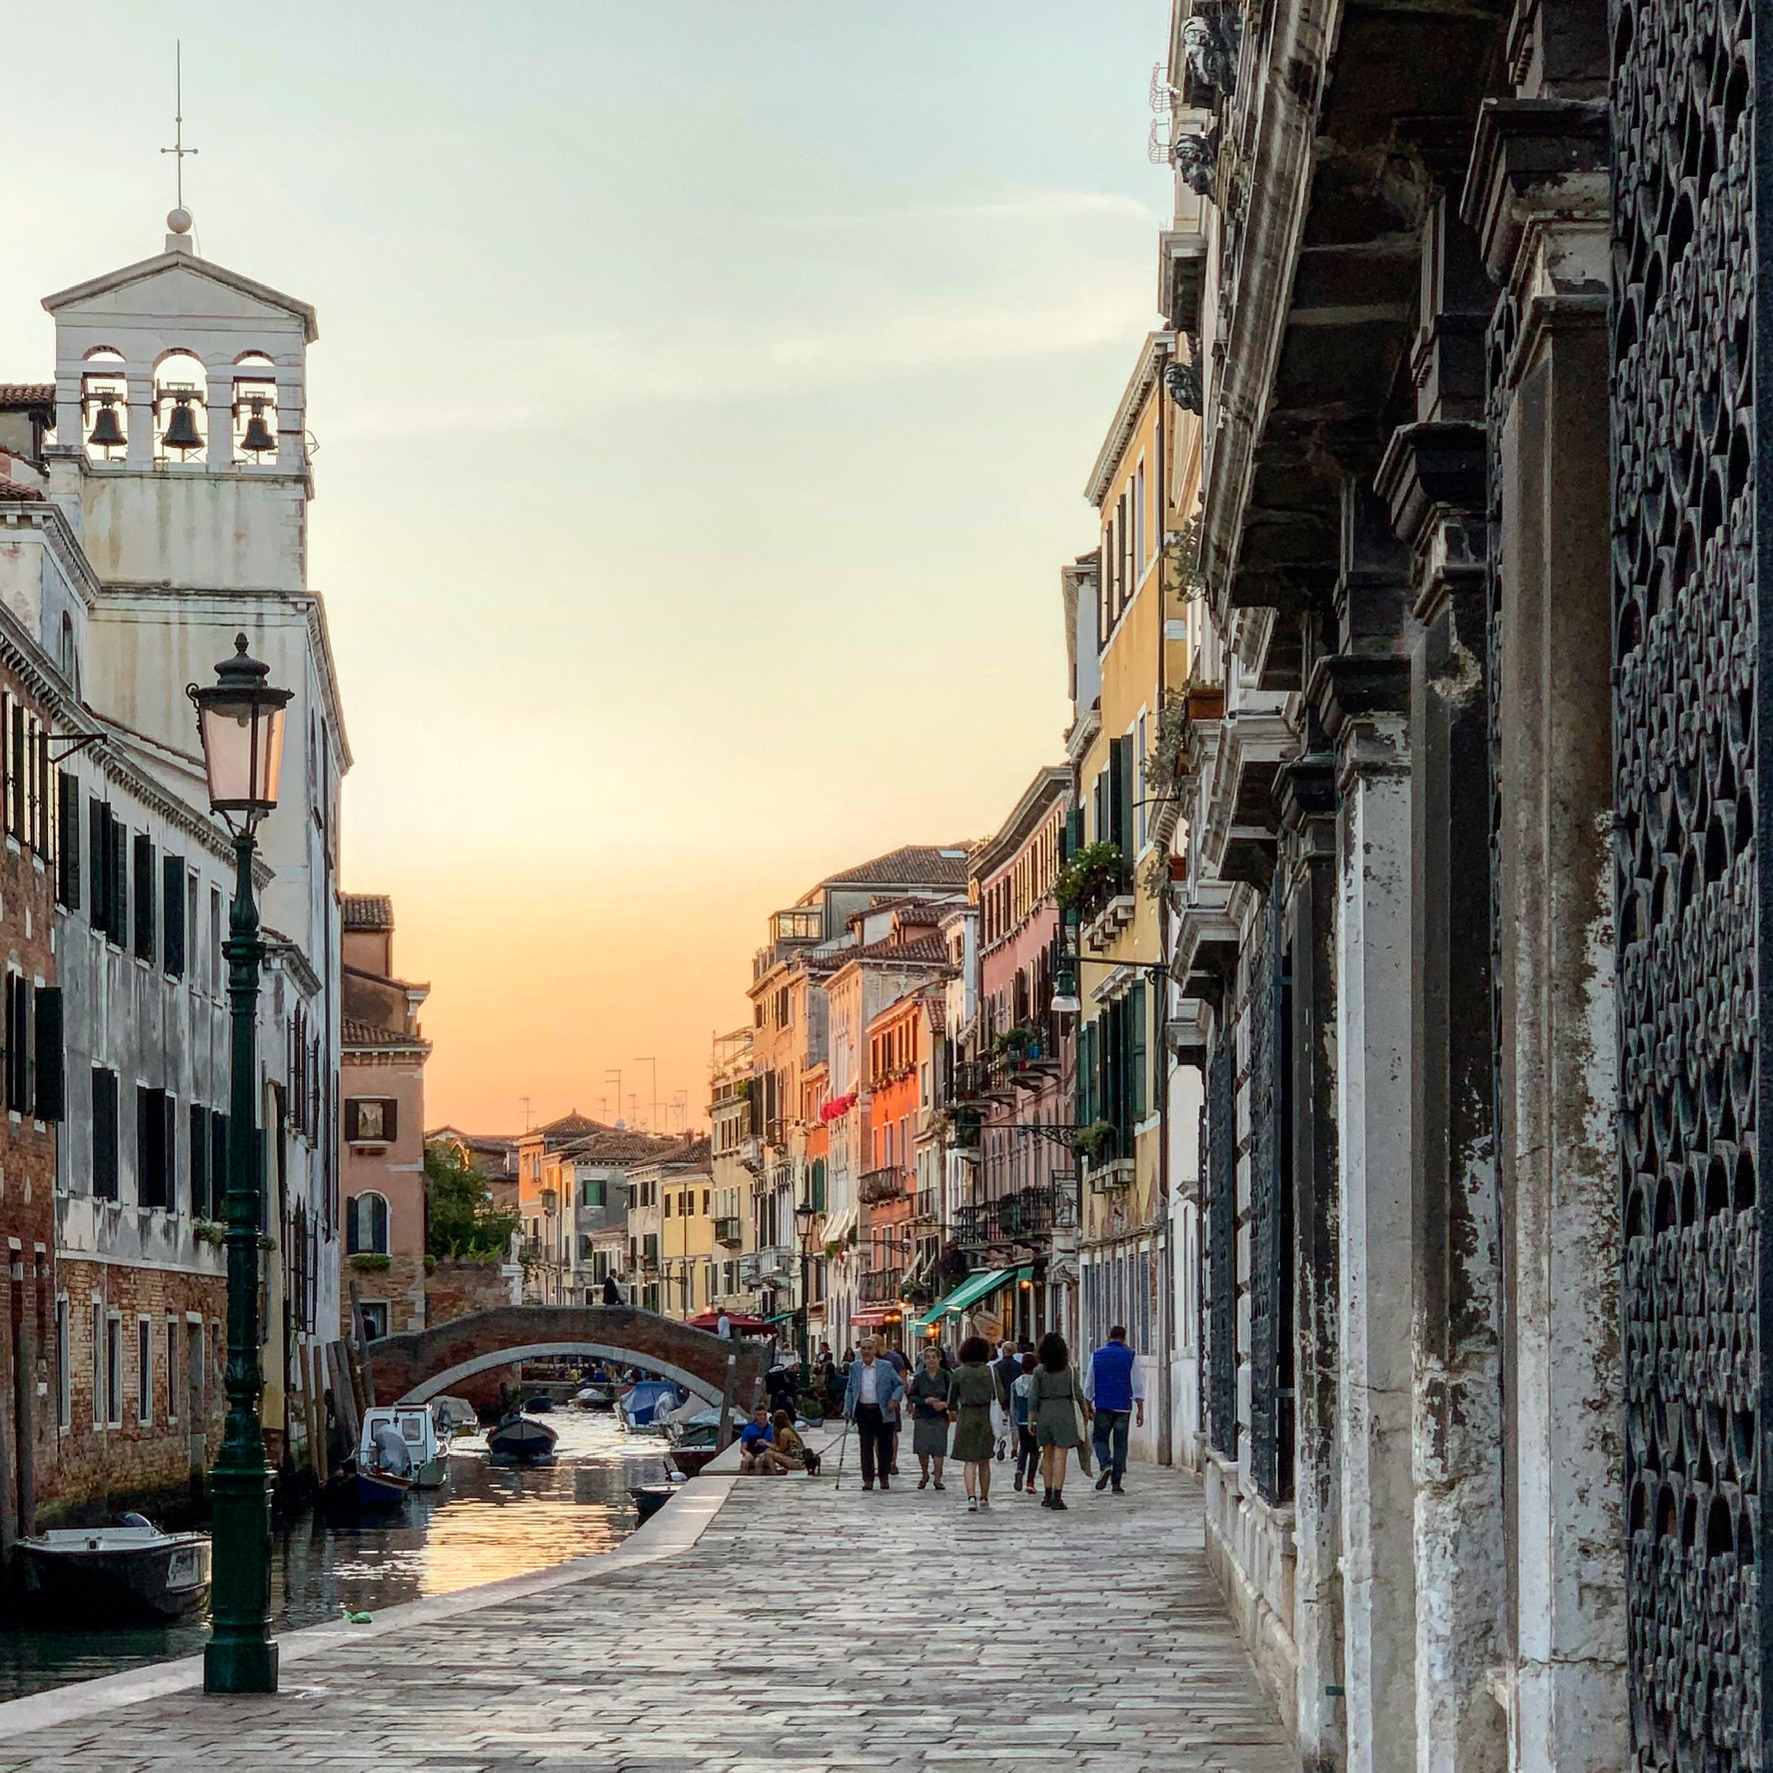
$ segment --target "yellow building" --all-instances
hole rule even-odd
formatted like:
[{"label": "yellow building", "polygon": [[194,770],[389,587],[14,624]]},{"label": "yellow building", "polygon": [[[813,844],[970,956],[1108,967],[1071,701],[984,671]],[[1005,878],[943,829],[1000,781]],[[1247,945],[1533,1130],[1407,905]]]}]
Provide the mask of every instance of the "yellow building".
[{"label": "yellow building", "polygon": [[1076,718],[1067,744],[1075,771],[1076,811],[1072,816],[1068,948],[1075,954],[1077,1121],[1081,1127],[1083,1191],[1079,1326],[1086,1351],[1104,1340],[1111,1324],[1125,1324],[1134,1348],[1161,1371],[1168,1340],[1167,1164],[1164,957],[1170,826],[1144,776],[1166,705],[1188,677],[1187,609],[1177,560],[1182,512],[1191,507],[1190,476],[1177,474],[1172,451],[1197,448],[1198,420],[1178,409],[1163,380],[1175,348],[1172,334],[1156,332],[1145,341],[1086,490],[1101,519],[1099,553],[1068,573]]},{"label": "yellow building", "polygon": [[714,1180],[710,1140],[690,1141],[665,1160],[633,1167],[629,1179],[629,1225],[642,1277],[642,1305],[669,1317],[687,1320],[710,1308],[719,1294],[714,1219]]}]

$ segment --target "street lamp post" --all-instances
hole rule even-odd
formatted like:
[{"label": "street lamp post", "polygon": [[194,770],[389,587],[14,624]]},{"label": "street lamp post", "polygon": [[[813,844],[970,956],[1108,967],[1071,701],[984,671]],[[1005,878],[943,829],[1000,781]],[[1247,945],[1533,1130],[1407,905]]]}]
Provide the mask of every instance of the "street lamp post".
[{"label": "street lamp post", "polygon": [[798,1320],[800,1351],[803,1374],[810,1370],[810,1236],[816,1212],[810,1197],[801,1201],[793,1210],[800,1247],[799,1305]]},{"label": "street lamp post", "polygon": [[235,655],[217,666],[215,685],[186,689],[196,710],[211,804],[233,835],[237,882],[224,952],[228,963],[231,1013],[231,1090],[225,1202],[228,1302],[226,1390],[228,1409],[222,1447],[210,1477],[213,1555],[212,1628],[204,1659],[204,1690],[215,1693],[266,1693],[278,1690],[278,1653],[270,1631],[271,1473],[266,1461],[260,1409],[263,1386],[259,1328],[260,1250],[263,1210],[256,1122],[256,1013],[263,950],[252,875],[257,826],[277,803],[285,709],[293,692],[268,686],[268,667],[249,656],[245,634],[236,636]]}]

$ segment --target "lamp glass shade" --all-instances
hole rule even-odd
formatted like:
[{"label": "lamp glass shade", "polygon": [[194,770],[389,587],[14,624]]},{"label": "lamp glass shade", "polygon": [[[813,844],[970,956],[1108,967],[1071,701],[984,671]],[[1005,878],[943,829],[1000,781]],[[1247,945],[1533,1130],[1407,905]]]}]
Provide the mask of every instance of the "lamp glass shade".
[{"label": "lamp glass shade", "polygon": [[234,811],[251,815],[267,813],[278,803],[286,707],[293,693],[267,684],[267,667],[247,655],[245,635],[236,637],[236,656],[217,666],[217,683],[206,687],[191,686],[188,693],[196,708],[211,807],[218,812]]},{"label": "lamp glass shade", "polygon": [[1057,1014],[1081,1014],[1081,1003],[1074,990],[1061,990],[1054,995],[1051,1001],[1051,1010]]}]

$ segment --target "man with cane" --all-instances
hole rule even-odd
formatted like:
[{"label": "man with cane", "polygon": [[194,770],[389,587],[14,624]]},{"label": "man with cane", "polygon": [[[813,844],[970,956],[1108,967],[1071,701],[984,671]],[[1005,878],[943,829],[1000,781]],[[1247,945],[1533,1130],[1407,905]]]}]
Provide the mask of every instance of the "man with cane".
[{"label": "man with cane", "polygon": [[855,1427],[859,1444],[864,1492],[873,1490],[877,1475],[882,1492],[890,1489],[896,1407],[904,1394],[904,1384],[895,1368],[878,1357],[878,1344],[871,1339],[862,1343],[858,1360],[852,1365],[844,1399],[843,1414]]}]

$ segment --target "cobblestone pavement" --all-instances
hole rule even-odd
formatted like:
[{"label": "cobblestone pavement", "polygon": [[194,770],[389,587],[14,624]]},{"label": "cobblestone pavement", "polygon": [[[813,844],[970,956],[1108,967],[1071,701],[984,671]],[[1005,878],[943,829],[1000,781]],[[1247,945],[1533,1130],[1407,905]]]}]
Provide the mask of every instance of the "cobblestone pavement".
[{"label": "cobblestone pavement", "polygon": [[1186,1476],[1135,1466],[1126,1497],[1098,1496],[1073,1470],[1070,1512],[1056,1515],[1008,1488],[1008,1466],[990,1512],[968,1515],[959,1485],[918,1493],[914,1473],[886,1496],[824,1479],[742,1480],[695,1547],[677,1555],[292,1661],[276,1698],[224,1699],[183,1692],[19,1735],[0,1745],[0,1773],[221,1773],[323,1767],[342,1773],[784,1773],[858,1767],[881,1773],[1065,1768],[1111,1773],[1177,1769],[1280,1773],[1297,1765],[1205,1567],[1198,1490]]}]

